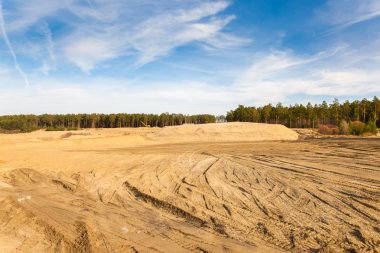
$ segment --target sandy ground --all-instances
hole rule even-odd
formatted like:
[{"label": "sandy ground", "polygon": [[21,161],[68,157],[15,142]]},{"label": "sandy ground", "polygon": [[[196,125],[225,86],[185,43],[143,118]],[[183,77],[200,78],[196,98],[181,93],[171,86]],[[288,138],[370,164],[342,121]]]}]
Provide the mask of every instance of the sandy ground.
[{"label": "sandy ground", "polygon": [[380,138],[344,138],[299,140],[296,133],[282,126],[243,123],[194,126],[170,127],[162,129],[149,128],[133,129],[107,129],[75,131],[70,137],[67,133],[39,131],[27,134],[0,135],[0,252],[250,252],[380,252]]}]

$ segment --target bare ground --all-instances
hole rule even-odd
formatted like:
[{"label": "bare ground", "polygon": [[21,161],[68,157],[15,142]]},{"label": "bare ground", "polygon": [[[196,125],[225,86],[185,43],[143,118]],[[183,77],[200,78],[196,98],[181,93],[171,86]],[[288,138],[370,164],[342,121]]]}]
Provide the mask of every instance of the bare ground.
[{"label": "bare ground", "polygon": [[[248,137],[243,139],[238,132],[235,137],[215,136],[210,139],[204,137],[224,131],[205,128],[175,129],[176,136],[183,135],[178,140],[166,130],[150,129],[122,129],[82,131],[63,139],[61,133],[38,132],[18,135],[0,135],[0,252],[283,252],[380,252],[380,138],[346,138],[294,140],[294,135],[279,126],[276,139],[264,131],[257,142],[248,129],[242,129]],[[262,141],[265,136],[273,141]],[[186,137],[197,134],[196,138]]]}]

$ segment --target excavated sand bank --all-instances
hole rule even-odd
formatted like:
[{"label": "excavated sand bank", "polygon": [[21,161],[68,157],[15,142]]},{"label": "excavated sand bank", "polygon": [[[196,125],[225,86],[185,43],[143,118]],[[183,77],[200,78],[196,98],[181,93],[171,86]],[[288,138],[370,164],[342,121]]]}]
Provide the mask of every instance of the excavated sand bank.
[{"label": "excavated sand bank", "polygon": [[170,142],[215,142],[238,141],[260,141],[283,140],[298,140],[298,134],[292,130],[282,125],[253,123],[222,123],[220,124],[189,125],[187,125],[168,127],[161,129],[150,136],[151,137],[158,140],[164,140]]}]

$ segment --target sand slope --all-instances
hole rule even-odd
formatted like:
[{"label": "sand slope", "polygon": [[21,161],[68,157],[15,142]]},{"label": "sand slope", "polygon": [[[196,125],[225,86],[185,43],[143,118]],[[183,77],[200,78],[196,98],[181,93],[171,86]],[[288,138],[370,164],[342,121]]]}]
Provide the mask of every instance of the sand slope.
[{"label": "sand slope", "polygon": [[215,142],[238,141],[247,141],[294,140],[298,140],[298,134],[290,129],[282,125],[253,123],[223,123],[219,124],[186,125],[170,127],[166,127],[148,136],[157,140],[164,140],[168,142]]}]

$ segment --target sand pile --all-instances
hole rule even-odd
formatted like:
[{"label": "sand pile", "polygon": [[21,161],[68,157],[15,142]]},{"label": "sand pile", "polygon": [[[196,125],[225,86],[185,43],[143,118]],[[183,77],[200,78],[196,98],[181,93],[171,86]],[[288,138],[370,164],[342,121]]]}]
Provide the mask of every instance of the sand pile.
[{"label": "sand pile", "polygon": [[282,125],[253,123],[244,123],[236,122],[234,123],[206,124],[202,125],[186,125],[169,127],[165,127],[154,133],[150,137],[154,139],[162,140],[172,142],[218,142],[241,141],[252,141],[287,140],[298,140],[298,134]]}]

